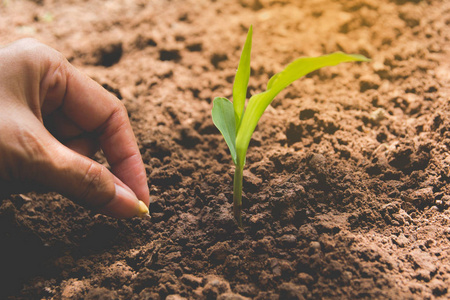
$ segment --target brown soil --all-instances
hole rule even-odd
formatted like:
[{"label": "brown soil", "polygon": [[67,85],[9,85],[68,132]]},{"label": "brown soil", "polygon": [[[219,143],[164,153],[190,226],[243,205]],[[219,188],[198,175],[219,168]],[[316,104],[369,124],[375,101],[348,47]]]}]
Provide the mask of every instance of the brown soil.
[{"label": "brown soil", "polygon": [[[191,0],[39,1],[3,0],[0,4],[0,40],[2,44],[30,35],[61,51],[74,64],[124,101],[127,107],[147,169],[151,196],[151,220],[117,220],[94,214],[56,194],[14,195],[0,202],[0,298],[23,299],[247,299],[447,299],[450,294],[450,114],[449,110],[450,58],[450,1],[416,0],[245,0],[223,1]],[[249,24],[255,25],[249,94],[262,91],[269,77],[298,56],[315,56],[340,50],[372,57],[372,63],[350,63],[313,72],[280,94],[264,115],[254,135],[247,159],[244,188],[244,230],[238,228],[232,216],[232,162],[226,145],[211,121],[211,100],[216,96],[231,97],[232,80]]]}]

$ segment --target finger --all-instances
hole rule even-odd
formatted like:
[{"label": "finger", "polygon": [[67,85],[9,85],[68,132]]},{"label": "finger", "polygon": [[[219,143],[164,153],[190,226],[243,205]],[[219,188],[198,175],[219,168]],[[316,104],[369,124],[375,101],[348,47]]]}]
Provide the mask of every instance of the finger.
[{"label": "finger", "polygon": [[122,187],[127,190],[134,195],[135,195],[133,191],[125,184],[118,178],[115,175],[114,177],[114,182],[116,185],[120,185]]},{"label": "finger", "polygon": [[41,140],[39,143],[38,152],[43,153],[42,158],[32,162],[39,171],[39,176],[33,180],[68,197],[92,209],[110,216],[118,218],[128,218],[138,215],[140,211],[139,201],[134,193],[116,181],[114,176],[107,168],[96,162],[86,157],[75,152],[61,144],[51,136],[44,138],[40,135]]},{"label": "finger", "polygon": [[89,137],[81,137],[79,138],[74,139],[64,142],[63,144],[70,149],[78,153],[87,157],[92,157],[96,154],[99,149],[99,145],[95,138]]},{"label": "finger", "polygon": [[67,62],[57,66],[55,71],[50,71],[43,82],[50,87],[46,95],[46,101],[58,101],[59,96],[64,98],[60,108],[62,112],[80,128],[88,132],[96,132],[100,137],[100,145],[115,175],[119,178],[135,192],[139,199],[149,205],[149,194],[145,169],[142,161],[125,107],[119,100],[95,82],[77,70]]},{"label": "finger", "polygon": [[66,116],[58,109],[48,116],[44,118],[44,124],[48,131],[59,140],[63,141],[69,139],[81,136],[80,135],[85,132],[85,131],[80,128],[71,120]]},{"label": "finger", "polygon": [[101,128],[100,145],[109,163],[114,174],[118,177],[134,191],[140,200],[144,201],[148,206],[149,202],[149,190],[147,184],[147,179],[145,170],[140,153],[135,140],[127,115],[126,110],[121,108],[110,117],[104,128]]}]

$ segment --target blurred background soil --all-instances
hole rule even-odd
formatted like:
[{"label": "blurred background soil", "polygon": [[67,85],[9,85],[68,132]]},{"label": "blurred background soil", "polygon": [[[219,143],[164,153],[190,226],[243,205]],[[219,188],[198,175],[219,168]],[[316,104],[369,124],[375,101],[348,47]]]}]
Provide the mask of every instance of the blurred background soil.
[{"label": "blurred background soil", "polygon": [[[84,0],[1,0],[0,5],[0,45],[30,36],[59,50],[66,58],[125,103],[147,168],[151,197],[151,220],[117,220],[95,214],[56,194],[12,195],[0,203],[0,298],[18,299],[436,299],[448,299],[450,292],[450,114],[449,110],[450,56],[450,1],[393,0],[210,0]],[[244,230],[238,229],[231,214],[233,165],[225,143],[209,116],[214,96],[231,97],[233,78],[248,28],[253,23],[254,33],[249,95],[264,91],[268,79],[296,57],[320,55],[337,51],[364,54],[373,60],[369,63],[350,63],[319,70],[294,83],[277,97],[262,118],[249,148],[244,185]],[[95,158],[104,163],[101,153]]]}]

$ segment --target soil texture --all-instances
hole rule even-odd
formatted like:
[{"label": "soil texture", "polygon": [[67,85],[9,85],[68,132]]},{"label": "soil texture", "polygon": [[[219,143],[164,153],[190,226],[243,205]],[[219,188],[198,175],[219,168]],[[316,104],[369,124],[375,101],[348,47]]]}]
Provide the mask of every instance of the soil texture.
[{"label": "soil texture", "polygon": [[[413,299],[449,299],[450,278],[450,1],[442,0],[151,0],[81,0],[4,0],[0,2],[0,44],[5,44],[23,37],[33,37],[61,51],[68,60],[122,100],[128,110],[148,174],[151,197],[151,219],[118,220],[96,214],[56,194],[15,194],[0,201],[0,299]],[[211,120],[212,98],[219,96],[231,98],[233,79],[248,28],[253,23],[254,32],[249,95],[264,91],[269,78],[298,56],[318,56],[336,51],[364,54],[373,60],[368,63],[349,63],[313,72],[279,94],[261,119],[250,145],[244,177],[243,229],[238,228],[232,216],[232,177],[234,168],[226,144]],[[101,153],[95,158],[104,163]]]}]

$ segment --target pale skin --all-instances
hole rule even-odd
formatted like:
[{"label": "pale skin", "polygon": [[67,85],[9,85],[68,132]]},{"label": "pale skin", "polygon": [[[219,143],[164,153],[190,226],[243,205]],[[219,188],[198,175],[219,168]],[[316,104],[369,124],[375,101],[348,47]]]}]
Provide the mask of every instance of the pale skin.
[{"label": "pale skin", "polygon": [[[57,51],[32,39],[23,39],[0,48],[0,194],[20,193],[35,189],[57,192],[97,212],[117,218],[130,218],[142,212],[142,206],[137,199],[149,206],[149,191],[143,162],[124,105],[115,97],[94,81],[76,69]],[[111,170],[89,158],[100,148],[109,162]]]}]

